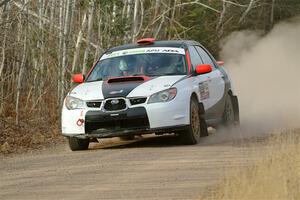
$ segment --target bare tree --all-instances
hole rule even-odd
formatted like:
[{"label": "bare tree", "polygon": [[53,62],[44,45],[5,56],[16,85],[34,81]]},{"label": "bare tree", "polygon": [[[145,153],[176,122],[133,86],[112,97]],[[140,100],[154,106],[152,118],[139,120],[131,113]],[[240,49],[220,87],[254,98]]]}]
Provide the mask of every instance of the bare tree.
[{"label": "bare tree", "polygon": [[87,20],[87,13],[85,13],[83,18],[81,28],[78,34],[77,38],[77,42],[76,42],[74,54],[72,68],[72,72],[74,72],[76,67],[79,55],[81,45],[83,37],[83,30],[85,29],[87,22],[86,24]]},{"label": "bare tree", "polygon": [[87,40],[86,42],[87,44],[84,55],[83,63],[82,74],[84,74],[86,73],[86,69],[88,60],[88,58],[90,51],[90,42],[92,34],[93,18],[95,6],[95,4],[94,0],[91,0],[90,3],[89,7],[88,22]]},{"label": "bare tree", "polygon": [[239,23],[242,23],[245,18],[249,12],[252,8],[254,3],[254,0],[250,0],[250,1],[247,8],[239,20]]},{"label": "bare tree", "polygon": [[61,72],[61,86],[60,103],[62,104],[65,93],[65,76],[67,65],[68,60],[67,56],[68,52],[68,47],[70,27],[71,15],[72,12],[71,12],[73,1],[74,0],[67,0],[66,7],[66,11],[64,24],[63,39],[62,55]]},{"label": "bare tree", "polygon": [[[19,106],[20,98],[21,88],[22,80],[24,72],[25,64],[26,64],[27,50],[27,27],[24,34],[23,45],[23,52],[21,64],[20,63],[18,78],[16,92],[16,104],[15,108],[16,112],[15,124],[18,125],[19,123]],[[27,6],[27,0],[25,0],[24,3],[24,7],[26,10]],[[28,23],[28,15],[26,14],[25,20],[26,18],[26,23]]]},{"label": "bare tree", "polygon": [[275,0],[272,0],[271,8],[270,19],[270,30],[273,26],[274,22],[274,12],[275,4]]},{"label": "bare tree", "polygon": [[134,7],[134,13],[133,18],[132,31],[131,35],[132,35],[131,41],[134,42],[136,39],[136,34],[138,30],[138,16],[139,4],[139,0],[135,0]]}]

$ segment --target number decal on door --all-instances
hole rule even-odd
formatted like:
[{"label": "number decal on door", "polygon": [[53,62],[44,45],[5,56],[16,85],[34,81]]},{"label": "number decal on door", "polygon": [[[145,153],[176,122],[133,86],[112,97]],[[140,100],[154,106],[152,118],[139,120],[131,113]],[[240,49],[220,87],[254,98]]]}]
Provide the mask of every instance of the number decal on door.
[{"label": "number decal on door", "polygon": [[199,83],[199,91],[201,100],[204,100],[209,98],[209,91],[208,82],[207,81]]}]

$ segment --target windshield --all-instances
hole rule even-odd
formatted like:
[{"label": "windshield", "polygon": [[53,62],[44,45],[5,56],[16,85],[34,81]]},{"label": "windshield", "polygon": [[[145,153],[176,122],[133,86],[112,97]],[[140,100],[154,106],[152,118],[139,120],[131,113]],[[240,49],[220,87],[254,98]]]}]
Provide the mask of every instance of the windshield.
[{"label": "windshield", "polygon": [[178,75],[183,75],[187,74],[187,68],[185,63],[185,59],[184,55],[180,54],[170,53],[145,53],[141,54],[129,55],[115,57],[111,58],[107,58],[98,62],[93,70],[87,79],[87,82],[93,81],[104,80],[112,77],[133,76],[143,75],[148,76]]}]

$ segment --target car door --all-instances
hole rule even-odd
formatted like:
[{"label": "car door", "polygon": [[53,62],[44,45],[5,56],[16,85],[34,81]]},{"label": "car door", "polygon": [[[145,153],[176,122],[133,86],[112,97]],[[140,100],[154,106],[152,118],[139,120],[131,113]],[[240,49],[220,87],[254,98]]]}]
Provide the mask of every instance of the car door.
[{"label": "car door", "polygon": [[224,104],[219,102],[224,101],[225,83],[223,75],[223,74],[218,67],[211,57],[204,48],[203,48],[199,46],[195,46],[196,49],[202,60],[204,64],[209,64],[213,67],[213,71],[212,72],[208,74],[207,78],[209,86],[209,93],[210,97],[209,101],[207,105],[207,110],[208,108],[207,114],[213,118],[220,116],[223,112],[222,108],[224,107],[220,105]]},{"label": "car door", "polygon": [[[198,98],[200,102],[202,102],[205,109],[209,108],[212,104],[211,102],[211,98],[212,96],[210,95],[211,91],[211,84],[209,83],[210,81],[211,73],[206,73],[208,74],[205,74],[194,76],[193,81],[193,90],[197,92]],[[196,66],[199,65],[204,64],[202,60],[195,47],[193,46],[191,46],[188,48],[189,52],[192,66],[192,70],[195,71]]]}]

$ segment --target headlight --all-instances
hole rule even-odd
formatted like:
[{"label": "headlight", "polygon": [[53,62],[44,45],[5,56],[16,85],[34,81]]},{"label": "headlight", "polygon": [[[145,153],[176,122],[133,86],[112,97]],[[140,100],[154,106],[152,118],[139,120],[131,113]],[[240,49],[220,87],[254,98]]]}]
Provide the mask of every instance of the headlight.
[{"label": "headlight", "polygon": [[71,110],[76,109],[80,109],[85,108],[85,102],[82,100],[71,96],[67,96],[65,100],[65,104],[67,108],[67,109]]},{"label": "headlight", "polygon": [[167,102],[175,98],[175,97],[177,93],[177,89],[175,88],[169,88],[171,89],[164,90],[156,93],[150,96],[148,103],[148,104],[152,103],[163,102]]}]

